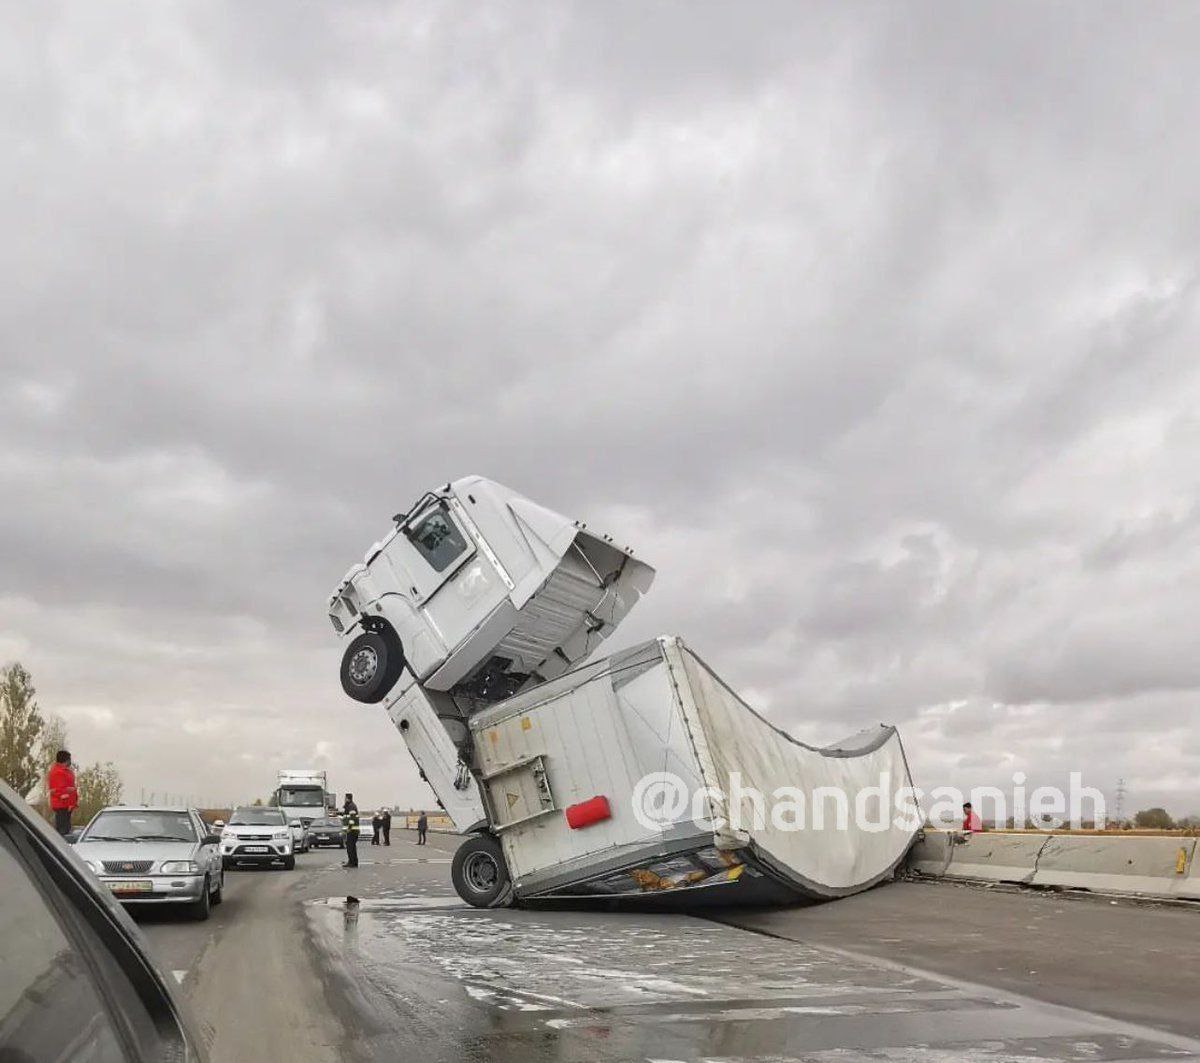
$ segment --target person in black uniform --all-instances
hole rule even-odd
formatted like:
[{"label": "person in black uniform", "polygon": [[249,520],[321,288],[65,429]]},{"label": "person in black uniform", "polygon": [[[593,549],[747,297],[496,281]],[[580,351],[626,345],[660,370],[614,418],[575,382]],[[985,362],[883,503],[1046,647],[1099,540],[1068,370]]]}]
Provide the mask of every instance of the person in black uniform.
[{"label": "person in black uniform", "polygon": [[371,845],[380,845],[382,824],[382,811],[380,810],[373,813],[371,822],[372,828],[372,834]]},{"label": "person in black uniform", "polygon": [[381,827],[384,846],[390,846],[391,812],[386,808],[381,811]]},{"label": "person in black uniform", "polygon": [[357,844],[359,833],[359,817],[357,805],[355,804],[351,793],[346,793],[341,816],[345,837],[345,842],[347,859],[342,867],[353,868],[358,868]]},{"label": "person in black uniform", "polygon": [[426,835],[428,824],[427,814],[423,810],[419,816],[417,822],[417,828],[418,836],[417,845],[426,845]]}]

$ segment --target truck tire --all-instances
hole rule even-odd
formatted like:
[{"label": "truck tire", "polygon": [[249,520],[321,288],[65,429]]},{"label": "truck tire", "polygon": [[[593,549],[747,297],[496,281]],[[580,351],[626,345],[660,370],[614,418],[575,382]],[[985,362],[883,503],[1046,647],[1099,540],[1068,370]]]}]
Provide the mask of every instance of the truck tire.
[{"label": "truck tire", "polygon": [[475,907],[486,908],[504,906],[511,902],[512,890],[509,874],[500,844],[492,835],[477,834],[471,836],[459,846],[452,860],[451,875],[455,890],[463,900]]},{"label": "truck tire", "polygon": [[405,663],[403,649],[398,637],[387,627],[378,630],[362,632],[354,638],[344,653],[340,673],[343,690],[352,698],[363,703],[376,703],[382,700],[399,679]]}]

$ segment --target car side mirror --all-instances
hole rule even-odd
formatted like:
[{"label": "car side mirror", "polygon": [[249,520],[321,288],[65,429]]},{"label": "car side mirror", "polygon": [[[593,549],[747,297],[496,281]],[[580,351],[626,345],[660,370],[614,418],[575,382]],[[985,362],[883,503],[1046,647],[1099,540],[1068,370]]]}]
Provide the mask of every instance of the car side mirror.
[{"label": "car side mirror", "polygon": [[218,834],[209,834],[204,837],[202,844],[207,845],[211,844],[215,845],[219,845],[221,841],[221,836]]}]

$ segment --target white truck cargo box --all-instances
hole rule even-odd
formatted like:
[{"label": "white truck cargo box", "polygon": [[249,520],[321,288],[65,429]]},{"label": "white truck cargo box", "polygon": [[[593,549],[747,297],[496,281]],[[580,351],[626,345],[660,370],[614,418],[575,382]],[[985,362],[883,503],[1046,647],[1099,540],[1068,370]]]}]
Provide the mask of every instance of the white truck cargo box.
[{"label": "white truck cargo box", "polygon": [[[605,894],[639,894],[732,884],[739,899],[830,898],[857,892],[891,875],[917,836],[917,815],[901,816],[894,797],[912,782],[896,729],[880,726],[823,750],[796,741],[753,711],[677,638],[663,638],[576,670],[474,715],[470,721],[486,806],[518,898]],[[729,827],[735,786],[763,795],[760,817],[752,800],[743,800],[738,831]],[[643,781],[669,777],[670,794],[654,808],[644,803],[655,794]],[[600,819],[572,828],[566,810],[579,806],[597,809]],[[659,826],[634,813],[636,802],[668,819]],[[786,786],[792,814],[780,815],[773,797]]]}]

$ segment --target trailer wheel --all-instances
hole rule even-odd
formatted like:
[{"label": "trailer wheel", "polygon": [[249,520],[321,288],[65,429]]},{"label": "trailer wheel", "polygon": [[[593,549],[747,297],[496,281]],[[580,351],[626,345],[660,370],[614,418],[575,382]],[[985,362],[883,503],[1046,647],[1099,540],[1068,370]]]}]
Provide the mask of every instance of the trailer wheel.
[{"label": "trailer wheel", "polygon": [[366,703],[376,703],[382,700],[399,679],[405,663],[403,650],[399,638],[387,627],[380,630],[363,632],[353,639],[343,655],[340,672],[343,689],[353,699]]},{"label": "trailer wheel", "polygon": [[455,853],[451,868],[452,881],[456,891],[462,899],[473,906],[483,908],[504,906],[511,900],[512,890],[508,871],[500,844],[492,835],[476,834],[464,841]]}]

